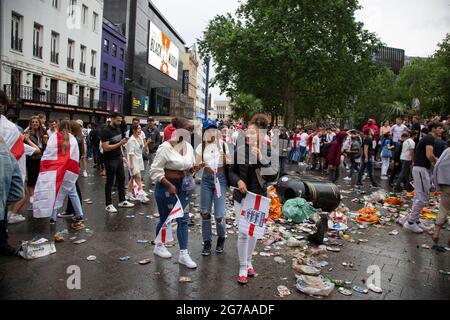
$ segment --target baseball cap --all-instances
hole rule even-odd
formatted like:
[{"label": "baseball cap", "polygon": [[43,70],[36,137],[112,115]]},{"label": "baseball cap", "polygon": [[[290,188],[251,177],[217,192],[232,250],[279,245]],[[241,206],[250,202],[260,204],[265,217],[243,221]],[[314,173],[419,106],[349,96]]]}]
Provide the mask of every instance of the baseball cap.
[{"label": "baseball cap", "polygon": [[218,127],[217,122],[213,120],[205,120],[203,123],[203,129],[215,128],[217,129]]}]

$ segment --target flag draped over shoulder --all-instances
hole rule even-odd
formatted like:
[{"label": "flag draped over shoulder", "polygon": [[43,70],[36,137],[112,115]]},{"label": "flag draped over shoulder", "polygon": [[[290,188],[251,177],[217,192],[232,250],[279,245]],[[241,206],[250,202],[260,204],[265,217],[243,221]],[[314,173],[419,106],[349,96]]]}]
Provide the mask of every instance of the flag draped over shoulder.
[{"label": "flag draped over shoulder", "polygon": [[171,225],[172,221],[173,221],[178,218],[182,218],[184,215],[184,211],[181,203],[178,197],[177,196],[177,201],[175,205],[164,223],[159,232],[156,238],[155,242],[158,243],[162,243],[164,244],[173,240]]},{"label": "flag draped over shoulder", "polygon": [[244,200],[242,207],[241,216],[239,220],[239,231],[250,236],[258,239],[262,239],[264,235],[266,226],[267,219],[269,215],[269,210],[271,199],[249,192],[248,192]]},{"label": "flag draped over shoulder", "polygon": [[34,218],[41,218],[50,217],[54,209],[58,209],[62,207],[64,199],[76,183],[79,173],[79,151],[77,142],[74,136],[69,133],[69,145],[63,153],[63,146],[64,138],[62,132],[51,135],[48,141],[46,149],[41,159],[40,171],[34,193],[33,214]]},{"label": "flag draped over shoulder", "polygon": [[23,181],[26,176],[26,164],[25,149],[23,141],[23,137],[14,123],[11,122],[2,115],[0,115],[0,136],[4,139],[5,143],[8,147],[15,158],[18,161]]}]

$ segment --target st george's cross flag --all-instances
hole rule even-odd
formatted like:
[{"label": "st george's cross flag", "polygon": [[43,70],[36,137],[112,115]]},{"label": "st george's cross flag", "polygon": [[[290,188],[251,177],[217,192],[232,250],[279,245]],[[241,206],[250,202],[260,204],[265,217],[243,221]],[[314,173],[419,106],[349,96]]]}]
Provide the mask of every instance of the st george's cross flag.
[{"label": "st george's cross flag", "polygon": [[43,218],[50,217],[54,209],[62,208],[64,200],[68,193],[74,186],[78,178],[79,172],[79,151],[77,142],[74,136],[69,133],[69,144],[64,153],[63,146],[64,138],[62,132],[51,135],[48,141],[46,149],[41,159],[40,167],[40,171],[34,193],[33,214],[34,218]]},{"label": "st george's cross flag", "polygon": [[[22,177],[23,181],[25,181],[26,173],[26,155],[31,155],[32,153],[26,153],[25,146],[23,142],[23,137],[14,123],[11,122],[2,115],[0,115],[0,135],[4,140],[10,151],[18,162]],[[30,150],[34,152],[34,149]],[[27,145],[27,147],[32,148]]]},{"label": "st george's cross flag", "polygon": [[268,218],[271,199],[250,192],[249,191],[243,201],[242,209],[241,214],[239,221],[239,232],[241,232],[257,239],[263,239],[266,227],[266,223]]},{"label": "st george's cross flag", "polygon": [[173,240],[171,225],[172,221],[173,221],[178,218],[182,218],[184,215],[184,211],[181,203],[178,197],[177,196],[177,201],[175,205],[166,219],[157,236],[155,240],[155,243],[162,243],[164,244]]}]

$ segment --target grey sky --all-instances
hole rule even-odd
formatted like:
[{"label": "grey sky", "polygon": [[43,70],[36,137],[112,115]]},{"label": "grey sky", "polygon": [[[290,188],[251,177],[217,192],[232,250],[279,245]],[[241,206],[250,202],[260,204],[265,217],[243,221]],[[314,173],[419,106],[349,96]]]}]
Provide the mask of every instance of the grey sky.
[{"label": "grey sky", "polygon": [[[366,29],[376,33],[386,45],[404,49],[407,56],[428,56],[433,54],[437,48],[437,43],[441,41],[450,30],[450,0],[360,0],[360,4],[364,7],[356,15],[357,19],[364,22]],[[189,46],[199,39],[209,20],[216,15],[235,11],[239,4],[239,0],[151,0],[182,36]],[[212,88],[213,98],[219,98],[219,90]]]}]

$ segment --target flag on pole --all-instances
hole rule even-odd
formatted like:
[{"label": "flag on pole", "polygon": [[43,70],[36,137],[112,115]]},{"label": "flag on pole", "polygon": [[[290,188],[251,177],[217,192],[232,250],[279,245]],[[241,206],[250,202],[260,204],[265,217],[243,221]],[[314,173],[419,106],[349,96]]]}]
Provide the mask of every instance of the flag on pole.
[{"label": "flag on pole", "polygon": [[177,196],[177,201],[175,205],[166,219],[157,236],[155,242],[158,243],[162,243],[164,244],[173,240],[171,225],[172,221],[173,221],[178,218],[182,218],[184,215],[184,211],[180,201],[178,197]]},{"label": "flag on pole", "polygon": [[250,236],[258,239],[262,239],[264,235],[266,226],[267,219],[269,215],[269,210],[271,199],[249,192],[243,200],[243,204],[241,214],[239,221],[239,231]]},{"label": "flag on pole", "polygon": [[34,218],[41,218],[50,217],[54,209],[62,208],[65,197],[77,181],[79,173],[79,151],[77,142],[74,136],[69,133],[69,145],[63,154],[63,146],[64,138],[62,132],[51,135],[48,141],[46,149],[41,159],[40,170],[34,193],[33,214]]}]

